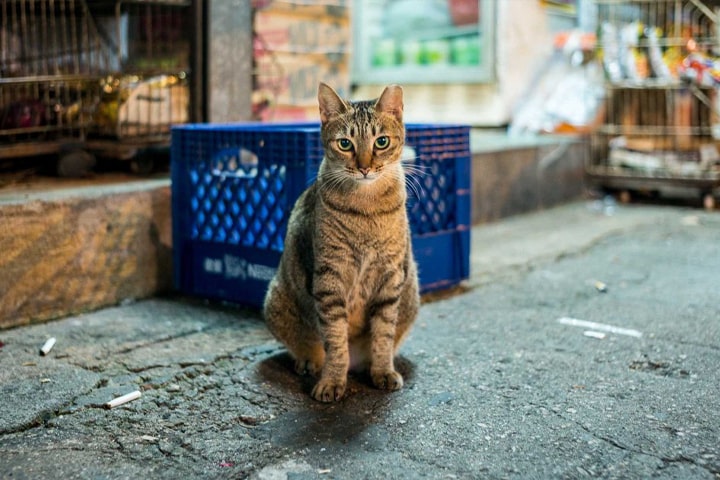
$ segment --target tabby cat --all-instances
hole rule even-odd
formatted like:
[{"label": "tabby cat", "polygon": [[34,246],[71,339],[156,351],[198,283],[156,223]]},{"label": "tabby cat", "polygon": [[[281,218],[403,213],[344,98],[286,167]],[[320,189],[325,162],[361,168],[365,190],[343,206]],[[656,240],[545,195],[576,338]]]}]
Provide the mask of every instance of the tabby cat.
[{"label": "tabby cat", "polygon": [[415,319],[419,306],[417,271],[411,248],[411,237],[406,209],[405,175],[401,161],[405,135],[403,121],[403,93],[400,85],[387,86],[378,100],[353,102],[344,100],[328,85],[321,83],[318,92],[322,141],[325,153],[316,181],[299,197],[291,212],[280,265],[265,297],[264,316],[269,329],[287,348],[295,361],[295,369],[299,374],[308,373],[319,378],[312,391],[312,398],[327,403],[341,399],[345,391],[349,369],[369,369],[373,384],[379,389],[396,390],[403,386],[403,378],[394,367],[394,357]]}]

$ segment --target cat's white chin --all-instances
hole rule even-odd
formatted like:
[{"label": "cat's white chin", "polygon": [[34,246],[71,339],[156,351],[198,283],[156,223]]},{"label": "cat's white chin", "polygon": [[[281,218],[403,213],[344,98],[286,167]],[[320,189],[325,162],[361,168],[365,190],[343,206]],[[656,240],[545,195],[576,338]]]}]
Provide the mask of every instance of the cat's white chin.
[{"label": "cat's white chin", "polygon": [[355,181],[360,185],[369,185],[375,182],[378,178],[378,176],[369,176],[365,177],[355,177]]}]

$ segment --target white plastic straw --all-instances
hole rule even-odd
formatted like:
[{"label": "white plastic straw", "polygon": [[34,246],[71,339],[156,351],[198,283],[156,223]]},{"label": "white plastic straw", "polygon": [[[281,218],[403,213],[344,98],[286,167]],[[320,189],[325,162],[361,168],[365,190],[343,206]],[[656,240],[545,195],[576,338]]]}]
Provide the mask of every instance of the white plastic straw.
[{"label": "white plastic straw", "polygon": [[643,336],[640,331],[599,323],[566,317],[561,317],[557,321],[562,324],[587,328],[598,331],[630,336],[639,338]]},{"label": "white plastic straw", "polygon": [[133,392],[123,395],[112,400],[106,403],[105,406],[106,408],[111,409],[129,402],[137,399],[141,397],[141,391],[133,391]]}]

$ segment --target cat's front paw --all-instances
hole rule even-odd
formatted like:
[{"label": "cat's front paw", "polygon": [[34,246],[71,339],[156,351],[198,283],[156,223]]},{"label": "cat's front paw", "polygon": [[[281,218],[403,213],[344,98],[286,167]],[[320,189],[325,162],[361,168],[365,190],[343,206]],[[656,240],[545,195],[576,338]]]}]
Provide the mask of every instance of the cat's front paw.
[{"label": "cat's front paw", "polygon": [[403,386],[403,377],[396,371],[391,371],[371,372],[373,384],[379,389],[392,391],[401,389]]},{"label": "cat's front paw", "polygon": [[301,359],[295,360],[295,372],[300,375],[308,374],[314,377],[319,377],[322,367],[318,364],[309,360]]},{"label": "cat's front paw", "polygon": [[325,378],[321,378],[313,389],[312,394],[311,394],[314,399],[321,402],[328,403],[334,401],[339,401],[342,397],[345,391],[346,385],[346,379]]}]

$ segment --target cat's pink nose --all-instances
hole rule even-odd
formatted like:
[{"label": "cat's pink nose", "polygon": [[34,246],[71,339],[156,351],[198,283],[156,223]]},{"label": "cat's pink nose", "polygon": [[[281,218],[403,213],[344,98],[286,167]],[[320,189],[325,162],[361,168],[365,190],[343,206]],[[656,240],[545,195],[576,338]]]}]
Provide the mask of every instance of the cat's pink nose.
[{"label": "cat's pink nose", "polygon": [[370,168],[358,168],[358,170],[362,173],[364,177],[368,177],[367,176],[370,171]]}]

